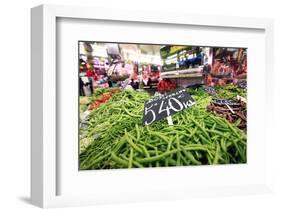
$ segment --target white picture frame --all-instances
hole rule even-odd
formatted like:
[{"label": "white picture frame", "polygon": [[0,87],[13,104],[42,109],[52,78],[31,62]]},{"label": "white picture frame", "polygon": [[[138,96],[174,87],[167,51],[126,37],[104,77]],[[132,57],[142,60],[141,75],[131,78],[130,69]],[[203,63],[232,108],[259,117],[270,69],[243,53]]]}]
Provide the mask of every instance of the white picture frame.
[{"label": "white picture frame", "polygon": [[[214,195],[224,195],[262,193],[271,192],[270,150],[274,144],[271,143],[272,131],[270,127],[273,110],[268,110],[264,120],[266,127],[265,141],[261,142],[268,150],[262,157],[266,159],[265,165],[258,169],[258,173],[264,173],[265,177],[259,183],[249,184],[249,182],[230,185],[224,184],[207,187],[200,187],[200,182],[193,183],[194,187],[187,186],[184,190],[180,190],[170,185],[167,190],[162,191],[160,190],[151,192],[151,196],[143,194],[136,196],[129,195],[121,196],[117,194],[110,196],[103,195],[99,200],[97,196],[70,195],[58,195],[58,175],[60,167],[57,164],[58,155],[57,144],[57,96],[58,81],[57,76],[57,44],[56,40],[57,34],[57,22],[58,18],[69,19],[111,21],[142,23],[152,23],[156,25],[195,26],[210,28],[223,28],[241,30],[246,29],[261,30],[264,34],[265,50],[264,54],[265,58],[263,73],[265,76],[264,82],[266,91],[261,97],[266,99],[266,103],[262,104],[269,109],[273,109],[274,101],[270,95],[267,95],[273,87],[271,80],[273,77],[273,21],[270,19],[265,19],[234,17],[224,17],[181,14],[171,14],[167,15],[158,11],[154,12],[142,11],[124,11],[108,9],[105,14],[101,8],[90,8],[67,6],[42,5],[31,9],[31,55],[32,59],[31,74],[31,173],[31,202],[35,205],[39,206],[43,208],[69,206],[98,204],[96,203],[133,202],[148,200],[154,200],[183,198]],[[173,173],[181,175],[185,169],[173,168]],[[164,196],[162,192],[177,192],[177,196]],[[256,88],[258,86],[253,83],[250,87]],[[236,171],[234,167],[228,171]],[[145,172],[138,170],[138,174]],[[160,174],[165,175],[162,169]],[[125,173],[119,173],[120,177]],[[247,170],[247,166],[243,169]]]}]

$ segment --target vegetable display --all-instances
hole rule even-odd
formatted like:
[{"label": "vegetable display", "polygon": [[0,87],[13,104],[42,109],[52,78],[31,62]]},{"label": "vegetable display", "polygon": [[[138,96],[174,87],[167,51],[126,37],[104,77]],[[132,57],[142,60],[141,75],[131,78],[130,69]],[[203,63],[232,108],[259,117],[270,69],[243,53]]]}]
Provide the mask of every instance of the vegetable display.
[{"label": "vegetable display", "polygon": [[88,108],[90,110],[92,110],[99,107],[101,105],[108,101],[115,93],[119,92],[119,89],[113,89],[109,91],[102,94],[91,103]]},{"label": "vegetable display", "polygon": [[230,123],[234,123],[238,128],[246,131],[247,127],[247,116],[246,103],[243,103],[241,100],[240,106],[231,106],[223,105],[225,106],[220,106],[214,103],[210,103],[210,104],[207,109],[208,111],[213,113],[216,115],[223,117],[229,121]]},{"label": "vegetable display", "polygon": [[[197,89],[188,89],[188,91],[196,101],[196,104],[190,108],[176,114],[172,117],[174,125],[170,127],[165,119],[155,122],[148,126],[143,126],[142,121],[144,102],[151,98],[148,93],[130,90],[126,90],[114,93],[109,99],[90,113],[86,121],[83,121],[80,130],[80,149],[79,162],[81,170],[98,169],[108,169],[131,168],[172,166],[201,165],[242,163],[246,163],[247,159],[247,138],[245,132],[240,130],[236,125],[232,124],[222,117],[217,116],[207,111],[207,106],[212,102],[212,96],[208,95],[202,88]],[[236,93],[234,87],[227,95]],[[221,95],[226,93],[218,92]]]}]

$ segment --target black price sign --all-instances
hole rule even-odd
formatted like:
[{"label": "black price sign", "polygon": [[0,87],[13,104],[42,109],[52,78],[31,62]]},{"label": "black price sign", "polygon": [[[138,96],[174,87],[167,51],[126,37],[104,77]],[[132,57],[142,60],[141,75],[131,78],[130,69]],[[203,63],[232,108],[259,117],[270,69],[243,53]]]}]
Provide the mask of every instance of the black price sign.
[{"label": "black price sign", "polygon": [[247,81],[244,80],[239,82],[238,83],[237,85],[241,88],[244,89],[247,89]]},{"label": "black price sign", "polygon": [[144,110],[143,122],[145,125],[149,125],[154,122],[161,119],[165,118],[183,110],[190,107],[195,104],[195,102],[191,96],[187,93],[185,89],[178,89],[164,95],[157,96],[153,98],[146,102],[145,101]]},{"label": "black price sign", "polygon": [[224,105],[235,106],[239,106],[242,105],[238,102],[232,101],[233,100],[219,99],[213,99],[213,103],[217,105]]},{"label": "black price sign", "polygon": [[205,86],[204,89],[208,94],[213,95],[213,96],[217,94],[216,91],[213,87]]}]

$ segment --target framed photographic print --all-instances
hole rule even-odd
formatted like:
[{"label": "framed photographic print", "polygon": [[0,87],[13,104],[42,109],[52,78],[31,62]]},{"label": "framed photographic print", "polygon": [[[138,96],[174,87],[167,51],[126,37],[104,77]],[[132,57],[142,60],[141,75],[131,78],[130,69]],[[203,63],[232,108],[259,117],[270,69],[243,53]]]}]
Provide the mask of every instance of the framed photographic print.
[{"label": "framed photographic print", "polygon": [[273,85],[269,82],[273,75],[272,51],[273,46],[272,35],[273,25],[270,19],[204,16],[183,14],[172,14],[168,17],[160,12],[124,11],[109,9],[106,13],[98,8],[90,8],[43,5],[32,9],[32,119],[32,132],[31,193],[32,203],[41,207],[51,207],[123,202],[137,202],[147,200],[162,200],[214,195],[248,194],[270,192],[269,150],[266,155],[264,149],[270,150],[270,130],[273,100],[268,94]]}]

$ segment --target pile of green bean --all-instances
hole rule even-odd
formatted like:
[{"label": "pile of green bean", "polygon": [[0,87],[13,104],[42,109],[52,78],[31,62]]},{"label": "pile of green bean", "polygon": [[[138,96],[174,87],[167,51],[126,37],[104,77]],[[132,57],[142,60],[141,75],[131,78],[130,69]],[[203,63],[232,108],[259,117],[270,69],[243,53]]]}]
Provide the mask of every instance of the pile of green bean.
[{"label": "pile of green bean", "polygon": [[206,106],[211,102],[211,97],[205,93],[193,91],[193,97],[198,103],[192,107],[172,116],[174,125],[170,127],[165,119],[146,126],[142,126],[143,104],[150,96],[144,92],[127,91],[123,91],[113,96],[112,99],[91,113],[88,121],[86,127],[81,129],[81,140],[86,140],[90,141],[87,146],[80,150],[80,169],[84,170],[91,169],[111,169],[124,168],[147,167],[177,166],[244,163],[246,162],[246,134],[226,120],[206,112]]},{"label": "pile of green bean", "polygon": [[135,124],[141,124],[143,111],[143,103],[151,97],[145,92],[138,92],[127,90],[116,94],[107,102],[91,112],[87,121],[82,126],[80,129],[80,165],[82,169],[84,164],[89,164],[89,153],[92,159],[99,155],[102,150],[107,147],[111,147],[124,133],[124,129],[132,129]]}]

